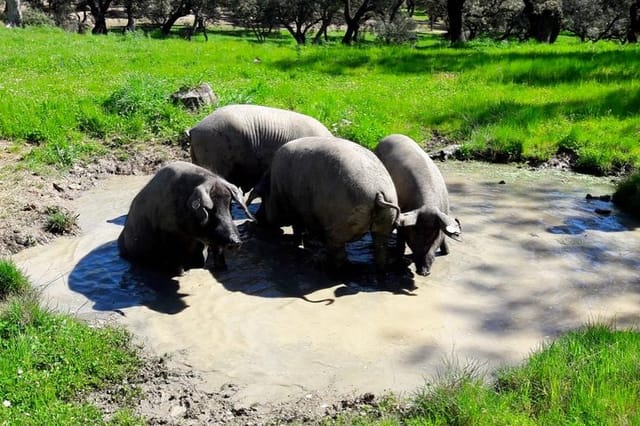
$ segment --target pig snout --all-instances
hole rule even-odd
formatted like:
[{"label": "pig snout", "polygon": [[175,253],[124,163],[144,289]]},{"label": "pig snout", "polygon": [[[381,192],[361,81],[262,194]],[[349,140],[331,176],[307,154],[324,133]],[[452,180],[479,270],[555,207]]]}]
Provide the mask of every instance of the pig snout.
[{"label": "pig snout", "polygon": [[430,275],[430,271],[433,261],[433,257],[428,255],[420,255],[414,256],[414,261],[416,269],[416,273],[422,276],[426,276]]},{"label": "pig snout", "polygon": [[214,228],[210,234],[210,243],[222,247],[231,249],[240,247],[241,243],[242,243],[238,229],[230,220],[229,222],[221,222]]},{"label": "pig snout", "polygon": [[234,234],[229,236],[229,237],[225,245],[226,248],[232,249],[236,249],[240,247],[242,243],[239,235],[237,232]]}]

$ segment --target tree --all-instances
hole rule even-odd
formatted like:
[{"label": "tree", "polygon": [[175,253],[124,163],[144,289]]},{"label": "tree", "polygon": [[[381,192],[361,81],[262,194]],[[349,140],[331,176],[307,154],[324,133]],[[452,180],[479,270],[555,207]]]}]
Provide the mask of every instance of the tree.
[{"label": "tree", "polygon": [[375,10],[376,5],[374,0],[361,0],[354,4],[351,0],[344,0],[343,9],[345,23],[347,27],[344,35],[342,39],[342,44],[351,44],[358,41],[360,26],[371,15],[369,14]]},{"label": "tree", "polygon": [[278,20],[276,15],[277,9],[274,4],[275,0],[224,0],[223,5],[227,7],[230,12],[230,18],[233,24],[250,29],[255,34],[258,41],[264,41],[267,35],[271,33]]},{"label": "tree", "polygon": [[385,14],[378,17],[376,24],[376,32],[378,39],[387,44],[399,44],[417,41],[417,36],[415,30],[417,26],[416,22],[405,12],[396,10],[395,13]]},{"label": "tree", "polygon": [[631,43],[635,43],[639,40],[637,34],[640,33],[640,0],[639,1],[635,1],[630,5],[629,12],[629,25],[627,33],[627,41]]},{"label": "tree", "polygon": [[343,6],[344,20],[347,27],[342,39],[342,44],[351,44],[359,40],[359,34],[362,23],[376,16],[379,18],[386,15],[392,20],[403,2],[403,0],[360,0],[354,3],[352,0],[343,0]]},{"label": "tree", "polygon": [[148,15],[150,6],[151,0],[124,0],[123,5],[127,19],[127,23],[122,31],[127,32],[134,32],[136,29],[136,25],[135,20],[144,17]]},{"label": "tree", "polygon": [[12,27],[23,27],[22,19],[21,4],[20,0],[6,0],[5,8],[6,10],[6,26],[11,28]]},{"label": "tree", "polygon": [[322,21],[322,16],[320,8],[321,3],[313,0],[275,0],[271,5],[276,8],[275,15],[279,24],[283,26],[294,38],[298,44],[305,44],[307,33],[317,24]]},{"label": "tree", "polygon": [[528,28],[526,38],[533,38],[540,42],[554,43],[558,36],[561,28],[562,18],[562,6],[560,0],[524,0],[524,9],[523,13],[527,20],[528,24]]},{"label": "tree", "polygon": [[[583,41],[587,40],[596,41],[604,39],[617,39],[621,41],[626,41],[633,37],[631,31],[633,24],[634,14],[633,7],[639,3],[637,0],[621,0],[617,1],[601,0],[563,0],[564,27],[569,31],[577,35]],[[637,9],[635,17],[637,20]]]},{"label": "tree", "polygon": [[193,25],[189,31],[187,37],[190,40],[197,31],[202,31],[206,41],[208,41],[208,38],[206,30],[207,21],[213,21],[218,18],[219,11],[218,13],[217,2],[214,0],[194,0],[192,10],[194,17]]},{"label": "tree", "polygon": [[465,41],[463,29],[463,11],[465,0],[447,0],[447,14],[449,26],[448,29],[448,37],[452,44]]},{"label": "tree", "polygon": [[425,12],[429,19],[430,28],[433,30],[435,23],[439,20],[443,20],[447,21],[447,25],[448,27],[447,14],[447,0],[427,0],[422,2],[424,7]]},{"label": "tree", "polygon": [[319,0],[318,2],[321,20],[320,21],[320,26],[314,38],[313,43],[318,45],[324,37],[324,42],[328,41],[328,36],[327,32],[328,28],[335,20],[342,4],[342,0]]},{"label": "tree", "polygon": [[464,16],[463,21],[467,39],[471,40],[481,35],[489,35],[496,38],[503,39],[509,37],[513,32],[517,30],[519,18],[522,12],[524,6],[522,0],[466,0],[464,10]]},{"label": "tree", "polygon": [[169,35],[173,26],[178,19],[189,14],[191,12],[193,5],[193,0],[179,0],[170,4],[170,11],[166,18],[161,26],[161,34],[165,37]]},{"label": "tree", "polygon": [[84,0],[78,4],[78,8],[81,9],[88,7],[94,19],[94,26],[92,29],[92,34],[107,34],[108,30],[106,22],[106,15],[111,5],[112,0]]}]

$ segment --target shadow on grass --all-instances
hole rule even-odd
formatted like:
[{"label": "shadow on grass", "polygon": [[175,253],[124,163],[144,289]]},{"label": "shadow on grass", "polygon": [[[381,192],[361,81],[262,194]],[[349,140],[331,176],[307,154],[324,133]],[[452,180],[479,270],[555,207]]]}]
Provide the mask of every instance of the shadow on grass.
[{"label": "shadow on grass", "polygon": [[549,86],[590,81],[595,82],[620,83],[637,80],[637,76],[640,72],[640,65],[638,61],[638,49],[630,48],[586,52],[561,50],[555,51],[516,51],[512,49],[496,52],[468,46],[464,48],[449,48],[446,44],[438,43],[414,48],[398,47],[381,55],[361,47],[346,47],[342,49],[333,48],[331,56],[322,51],[311,51],[302,57],[282,59],[273,65],[280,70],[286,71],[294,68],[315,69],[333,75],[344,74],[347,70],[365,66],[378,68],[383,72],[393,74],[467,73],[485,68],[489,81],[504,82],[534,86]]}]

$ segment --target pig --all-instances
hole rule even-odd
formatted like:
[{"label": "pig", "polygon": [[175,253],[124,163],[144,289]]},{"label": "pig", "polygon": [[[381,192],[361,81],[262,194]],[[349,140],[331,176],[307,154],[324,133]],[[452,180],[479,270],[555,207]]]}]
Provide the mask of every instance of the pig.
[{"label": "pig", "polygon": [[257,105],[235,104],[219,108],[201,121],[187,132],[190,138],[190,150],[192,162],[213,171],[247,192],[257,183],[269,166],[276,150],[284,144],[294,139],[306,136],[332,136],[331,132],[315,118],[293,111]]},{"label": "pig", "polygon": [[331,272],[341,273],[347,271],[348,265],[345,244],[360,238],[370,230],[372,236],[376,269],[382,273],[388,268],[387,243],[400,210],[397,204],[396,190],[390,177],[384,166],[371,151],[351,141],[333,137],[304,137],[289,142],[276,151],[270,168],[252,193],[248,202],[259,196],[262,200],[262,204],[256,216],[259,224],[269,227],[292,225],[296,236],[300,236],[304,230],[326,244],[328,265]]},{"label": "pig", "polygon": [[440,254],[445,255],[450,253],[444,235],[456,240],[461,241],[461,229],[459,221],[449,216],[449,204],[448,191],[443,177],[437,166],[412,138],[400,134],[392,134],[382,139],[375,149],[375,153],[385,166],[393,181],[397,192],[399,206],[402,212],[398,220],[397,255],[403,255],[405,246],[405,240],[411,251],[417,274],[424,276],[430,274],[436,251],[440,247]]},{"label": "pig", "polygon": [[230,203],[233,199],[244,209],[248,217],[252,218],[243,200],[243,194],[237,187],[210,171],[199,166],[183,161],[176,161],[161,168],[133,199],[123,229],[118,238],[119,253],[125,259],[150,266],[167,272],[172,275],[180,275],[183,271],[204,266],[205,262],[203,251],[205,246],[209,246],[209,253],[214,255],[213,265],[217,270],[226,268],[223,248],[239,246],[241,242],[237,228],[232,219],[230,212]]}]

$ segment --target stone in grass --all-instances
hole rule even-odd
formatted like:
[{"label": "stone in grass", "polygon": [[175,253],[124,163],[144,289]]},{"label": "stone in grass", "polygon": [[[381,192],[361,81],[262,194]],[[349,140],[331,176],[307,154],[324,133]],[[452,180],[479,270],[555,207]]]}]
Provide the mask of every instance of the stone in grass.
[{"label": "stone in grass", "polygon": [[204,83],[194,88],[182,88],[177,92],[171,95],[173,102],[177,104],[179,103],[191,110],[194,111],[204,106],[215,104],[218,100],[218,98],[207,83]]}]

